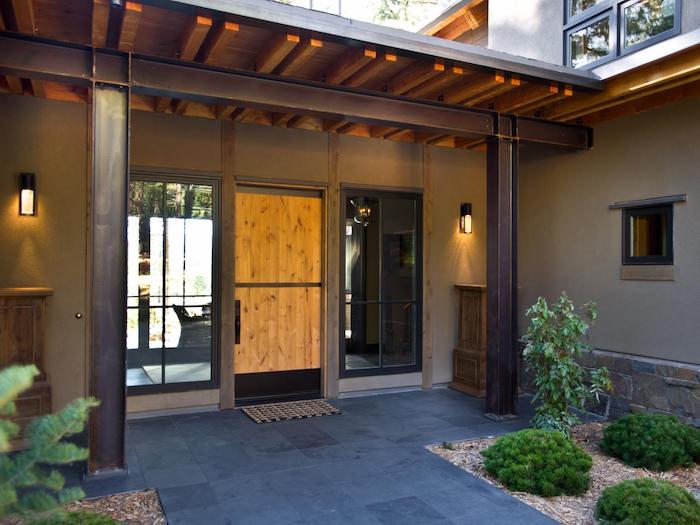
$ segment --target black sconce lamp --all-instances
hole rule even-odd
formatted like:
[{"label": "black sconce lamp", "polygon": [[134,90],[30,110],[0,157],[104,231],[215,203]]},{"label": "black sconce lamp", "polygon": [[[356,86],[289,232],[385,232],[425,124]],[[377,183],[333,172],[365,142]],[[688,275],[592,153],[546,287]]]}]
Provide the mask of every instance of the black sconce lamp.
[{"label": "black sconce lamp", "polygon": [[19,177],[19,214],[25,216],[32,216],[36,214],[35,181],[35,173],[21,173]]},{"label": "black sconce lamp", "polygon": [[472,203],[462,203],[460,206],[460,233],[472,233]]}]

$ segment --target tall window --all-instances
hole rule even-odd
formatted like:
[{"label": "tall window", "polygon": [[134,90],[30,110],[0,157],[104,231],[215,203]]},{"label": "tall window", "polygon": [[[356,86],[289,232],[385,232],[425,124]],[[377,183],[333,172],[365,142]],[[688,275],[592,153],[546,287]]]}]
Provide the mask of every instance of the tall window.
[{"label": "tall window", "polygon": [[590,68],[616,57],[642,48],[679,33],[680,29],[680,0],[564,0],[566,5],[566,19],[564,30],[565,63],[571,67]]},{"label": "tall window", "polygon": [[345,206],[343,256],[343,314],[341,318],[341,375],[350,376],[405,372],[420,370],[421,282],[421,200],[419,195],[390,192],[344,191]]},{"label": "tall window", "polygon": [[127,238],[128,242],[127,275],[127,386],[145,391],[164,390],[166,385],[211,386],[215,381],[215,365],[212,327],[215,313],[213,297],[214,253],[214,218],[215,188],[214,184],[147,180],[131,180]]}]

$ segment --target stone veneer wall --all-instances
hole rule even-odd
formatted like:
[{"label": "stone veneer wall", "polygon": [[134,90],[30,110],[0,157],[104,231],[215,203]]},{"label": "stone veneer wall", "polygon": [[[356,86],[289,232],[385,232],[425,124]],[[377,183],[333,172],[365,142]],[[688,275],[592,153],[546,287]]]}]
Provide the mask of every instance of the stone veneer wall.
[{"label": "stone veneer wall", "polygon": [[[700,427],[700,365],[696,365],[600,350],[593,350],[582,355],[581,362],[586,369],[605,367],[609,370],[614,389],[608,402],[607,396],[598,404],[593,404],[587,409],[591,412],[615,418],[631,412],[658,412],[676,415],[685,423]],[[521,377],[521,387],[525,392],[534,393],[531,373],[525,372]],[[521,360],[521,370],[524,364]]]},{"label": "stone veneer wall", "polygon": [[674,414],[687,423],[700,427],[700,365],[695,365],[599,350],[583,353],[582,364],[588,368],[599,368],[605,366],[609,370],[614,388],[610,401],[610,415],[614,417],[630,412],[650,411]]}]

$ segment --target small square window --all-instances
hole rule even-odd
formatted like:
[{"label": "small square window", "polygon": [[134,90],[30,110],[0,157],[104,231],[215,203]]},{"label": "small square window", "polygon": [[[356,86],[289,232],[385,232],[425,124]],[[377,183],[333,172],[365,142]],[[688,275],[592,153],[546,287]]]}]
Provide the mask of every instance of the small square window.
[{"label": "small square window", "polygon": [[668,265],[673,264],[673,209],[671,204],[659,206],[628,208],[623,211],[623,236],[624,240],[623,253],[623,265],[647,264],[662,265]]},{"label": "small square window", "polygon": [[622,15],[623,45],[625,49],[635,46],[654,37],[673,30],[676,24],[676,0],[636,0],[622,5]]}]

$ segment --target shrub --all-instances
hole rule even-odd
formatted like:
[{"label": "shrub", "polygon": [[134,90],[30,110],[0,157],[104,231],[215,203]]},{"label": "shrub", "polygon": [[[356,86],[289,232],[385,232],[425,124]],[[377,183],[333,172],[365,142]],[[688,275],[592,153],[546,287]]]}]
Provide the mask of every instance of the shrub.
[{"label": "shrub", "polygon": [[65,512],[57,513],[50,517],[35,521],[30,525],[119,525],[119,523],[108,516],[91,512],[81,511],[75,512]]},{"label": "shrub", "polygon": [[527,311],[527,315],[530,319],[530,325],[524,339],[526,346],[523,353],[524,359],[528,369],[533,372],[536,391],[533,403],[537,404],[534,417],[531,422],[533,427],[551,430],[558,430],[568,435],[572,426],[578,423],[579,419],[571,409],[583,410],[586,402],[594,398],[598,400],[599,394],[611,391],[612,387],[606,368],[591,371],[589,385],[585,381],[585,370],[577,361],[583,351],[590,351],[590,347],[581,340],[597,317],[597,309],[594,303],[584,304],[585,319],[576,314],[573,302],[564,294],[551,307],[542,296]]},{"label": "shrub", "polygon": [[87,458],[88,450],[63,441],[65,437],[82,432],[90,409],[99,403],[93,398],[75,400],[57,413],[35,418],[28,426],[25,435],[29,447],[13,455],[5,453],[10,450],[10,442],[19,432],[18,426],[7,418],[15,413],[15,401],[20,393],[31,387],[34,378],[39,372],[35,366],[10,366],[0,372],[0,420],[0,471],[0,518],[9,513],[16,513],[26,517],[54,511],[65,504],[83,498],[85,493],[78,487],[64,488],[64,477],[55,469],[47,467],[72,463]]},{"label": "shrub", "polygon": [[596,505],[596,517],[601,525],[700,525],[700,505],[690,493],[681,487],[667,481],[648,478],[641,478],[621,482],[604,490]]},{"label": "shrub", "polygon": [[627,465],[662,471],[678,466],[686,466],[700,461],[700,430],[683,424],[677,418],[668,415],[639,413],[625,416],[615,421],[605,428],[604,435],[600,445],[605,452],[620,459]]},{"label": "shrub", "polygon": [[528,492],[548,497],[564,494],[572,495],[581,494],[587,490],[589,483],[589,471],[592,465],[591,457],[560,432],[534,429],[528,429],[501,437],[493,445],[483,452],[486,470],[500,480],[505,486],[514,491]]}]

